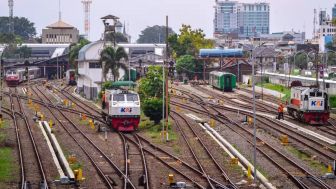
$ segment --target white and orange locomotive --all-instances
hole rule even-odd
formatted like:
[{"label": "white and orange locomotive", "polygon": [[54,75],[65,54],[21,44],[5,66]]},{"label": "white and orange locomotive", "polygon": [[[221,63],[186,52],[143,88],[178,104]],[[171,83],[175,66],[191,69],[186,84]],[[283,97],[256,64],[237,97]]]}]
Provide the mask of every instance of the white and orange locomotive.
[{"label": "white and orange locomotive", "polygon": [[299,86],[291,88],[291,98],[287,108],[288,113],[297,120],[310,124],[318,125],[322,125],[327,123],[329,118],[330,112],[328,97],[328,95],[325,91],[315,87],[308,87]]}]

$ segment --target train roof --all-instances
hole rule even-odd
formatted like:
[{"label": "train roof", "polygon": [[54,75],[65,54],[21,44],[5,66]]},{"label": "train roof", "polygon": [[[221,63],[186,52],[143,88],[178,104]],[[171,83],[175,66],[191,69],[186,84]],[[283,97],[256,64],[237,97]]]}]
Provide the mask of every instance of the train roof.
[{"label": "train roof", "polygon": [[225,49],[218,48],[214,49],[200,49],[199,52],[199,56],[202,58],[208,58],[213,57],[217,58],[230,57],[241,57],[243,56],[243,52],[242,49]]},{"label": "train roof", "polygon": [[234,74],[227,72],[213,71],[211,72],[210,73],[210,74],[218,76],[228,75],[232,75],[236,76]]}]

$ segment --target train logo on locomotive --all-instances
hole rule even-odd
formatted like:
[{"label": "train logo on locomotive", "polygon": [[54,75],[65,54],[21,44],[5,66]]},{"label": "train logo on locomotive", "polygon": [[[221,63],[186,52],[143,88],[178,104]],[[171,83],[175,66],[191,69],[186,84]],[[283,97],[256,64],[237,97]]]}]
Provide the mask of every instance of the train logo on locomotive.
[{"label": "train logo on locomotive", "polygon": [[121,108],[120,111],[122,113],[131,113],[132,112],[132,108]]},{"label": "train logo on locomotive", "polygon": [[323,107],[323,101],[318,101],[314,100],[316,101],[311,101],[311,106],[314,107]]}]

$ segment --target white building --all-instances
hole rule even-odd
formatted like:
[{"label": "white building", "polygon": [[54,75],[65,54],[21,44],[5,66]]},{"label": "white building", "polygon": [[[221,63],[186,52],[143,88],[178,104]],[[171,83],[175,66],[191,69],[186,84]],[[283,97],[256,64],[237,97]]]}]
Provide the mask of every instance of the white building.
[{"label": "white building", "polygon": [[283,31],[285,32],[280,32],[269,34],[262,34],[261,33],[260,38],[265,39],[276,42],[283,41],[287,41],[287,39],[294,42],[296,44],[304,44],[305,40],[305,32],[299,33],[301,32],[287,31]]},{"label": "white building", "polygon": [[[96,41],[85,46],[79,51],[78,60],[78,73],[77,88],[77,92],[81,94],[88,99],[97,99],[99,93],[101,89],[101,84],[103,80],[102,75],[102,66],[100,62],[100,53],[104,47],[104,41]],[[163,52],[164,52],[165,44],[118,44],[118,46],[124,47],[125,51],[132,57],[132,53],[137,52],[137,53],[141,52],[146,53],[153,51],[153,53],[162,56]],[[125,74],[125,70],[119,69],[119,79],[123,78]],[[107,74],[107,80],[113,80],[113,75],[110,73]],[[158,62],[162,62],[158,58]]]}]

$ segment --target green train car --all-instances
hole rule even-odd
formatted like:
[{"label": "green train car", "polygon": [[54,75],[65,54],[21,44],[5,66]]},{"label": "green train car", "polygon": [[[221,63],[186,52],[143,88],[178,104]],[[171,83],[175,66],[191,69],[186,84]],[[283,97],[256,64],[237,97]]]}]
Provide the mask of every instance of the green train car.
[{"label": "green train car", "polygon": [[236,88],[236,75],[227,72],[211,71],[209,77],[209,84],[215,88],[219,89],[226,92],[230,92],[234,89]]}]

